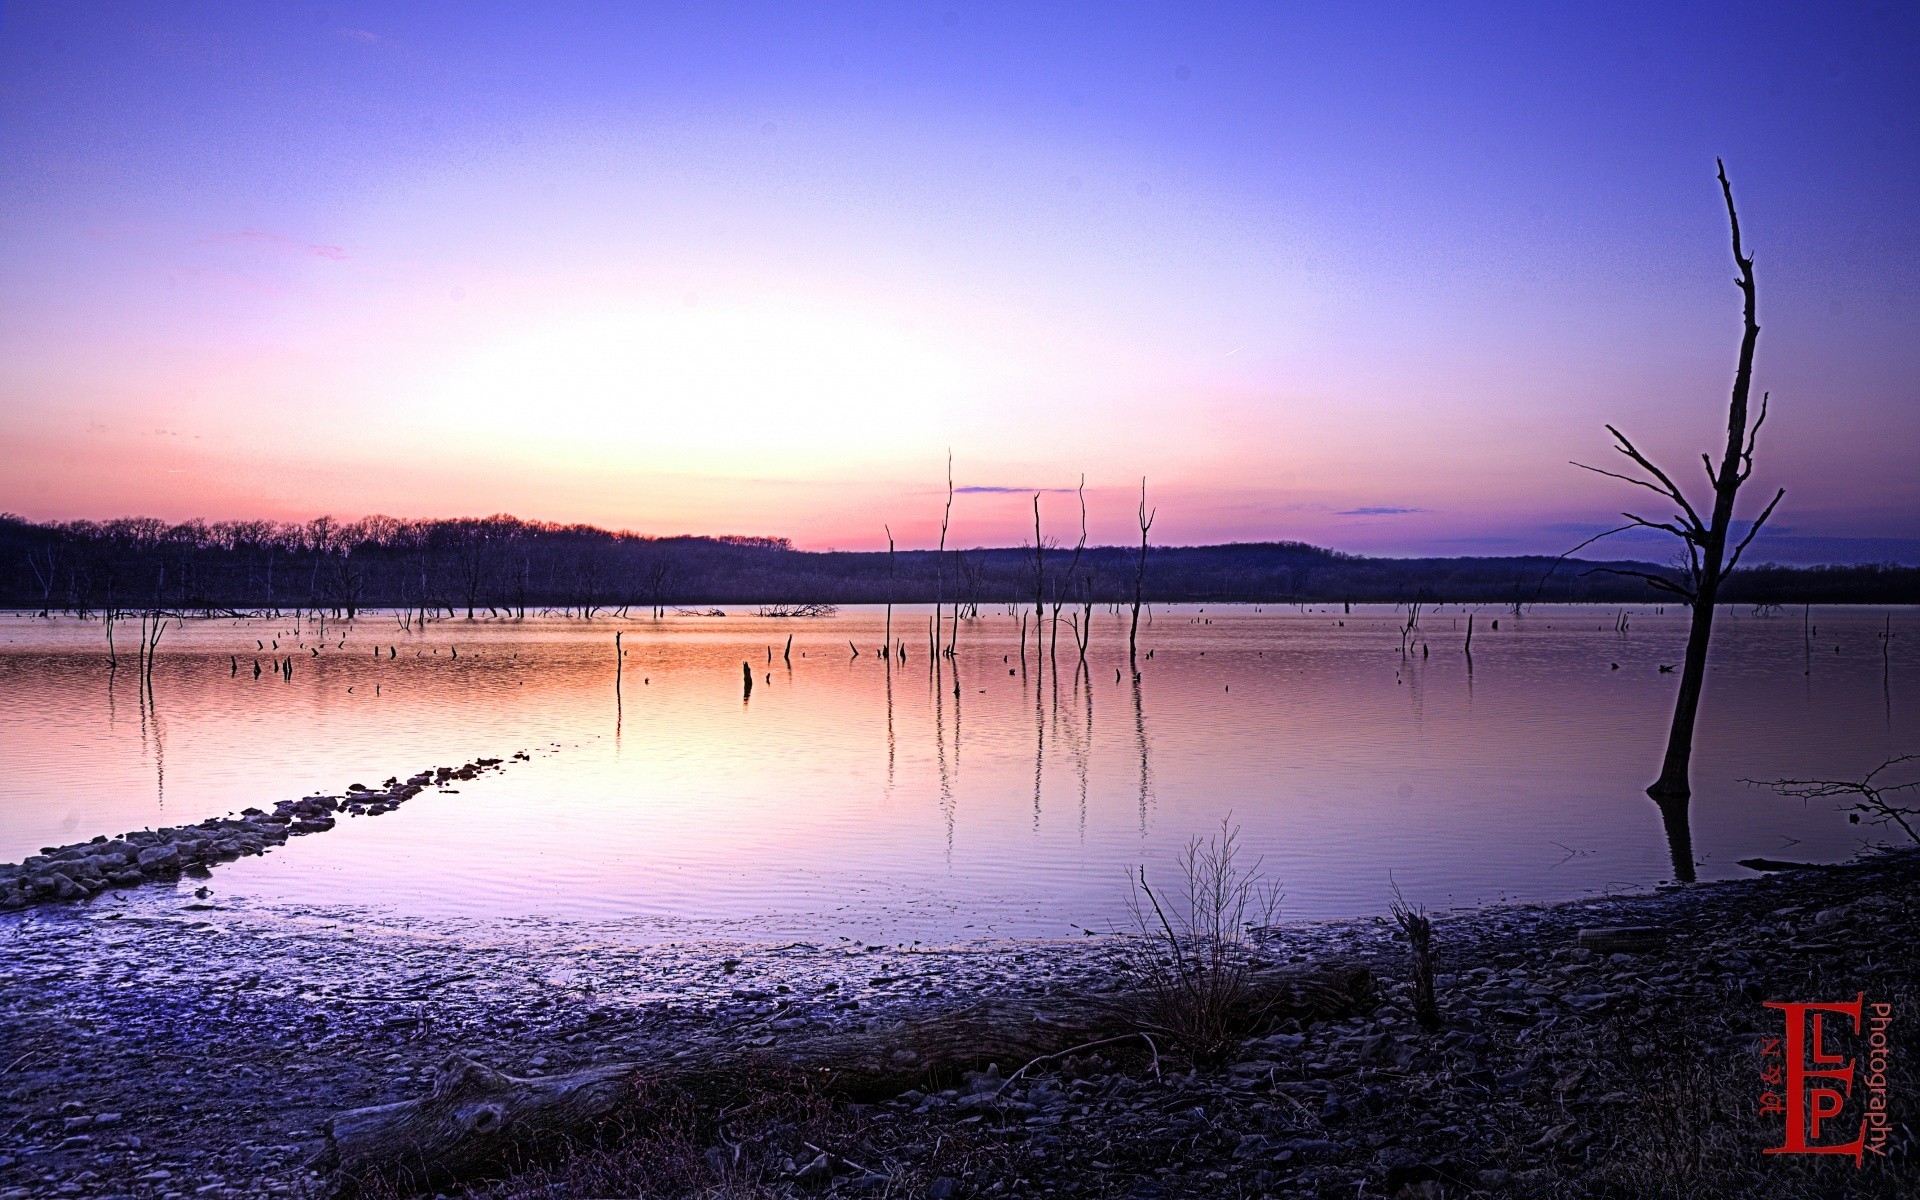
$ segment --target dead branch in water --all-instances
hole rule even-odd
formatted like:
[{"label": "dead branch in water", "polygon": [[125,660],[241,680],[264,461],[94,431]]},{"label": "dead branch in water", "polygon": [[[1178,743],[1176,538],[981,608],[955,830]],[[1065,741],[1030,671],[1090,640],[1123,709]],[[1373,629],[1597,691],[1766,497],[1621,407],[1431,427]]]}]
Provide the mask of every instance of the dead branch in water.
[{"label": "dead branch in water", "polygon": [[1913,822],[1920,821],[1920,807],[1903,806],[1891,798],[1897,793],[1920,792],[1920,777],[1892,785],[1881,781],[1882,773],[1907,764],[1920,762],[1920,754],[1907,754],[1888,759],[1859,780],[1780,779],[1765,781],[1747,779],[1742,782],[1771,789],[1783,795],[1804,800],[1853,797],[1858,798],[1849,811],[1849,822],[1858,823],[1864,814],[1872,824],[1897,825],[1914,843],[1920,843],[1920,833]]},{"label": "dead branch in water", "polygon": [[758,616],[773,618],[820,618],[833,616],[839,611],[836,605],[824,603],[777,603],[761,606],[758,610]]}]

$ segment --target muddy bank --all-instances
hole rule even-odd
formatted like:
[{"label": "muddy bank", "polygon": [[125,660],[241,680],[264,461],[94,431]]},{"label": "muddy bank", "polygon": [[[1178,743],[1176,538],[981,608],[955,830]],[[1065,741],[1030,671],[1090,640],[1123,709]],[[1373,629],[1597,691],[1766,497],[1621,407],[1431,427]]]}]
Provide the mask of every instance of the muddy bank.
[{"label": "muddy bank", "polygon": [[[1370,920],[1282,927],[1268,947],[1280,962],[1343,956],[1371,963],[1385,985],[1376,1011],[1251,1042],[1225,1070],[1204,1073],[1112,1049],[1054,1063],[1001,1090],[1018,1063],[1001,1063],[959,1087],[868,1106],[774,1104],[722,1118],[667,1121],[556,1169],[488,1185],[484,1195],[1088,1195],[1896,1196],[1912,1185],[1913,1036],[1920,857],[1902,852],[1837,870],[1803,871],[1634,896],[1438,915],[1443,1030],[1425,1035],[1411,1022],[1401,948],[1385,923]],[[1120,987],[1123,956],[1112,938],[917,949],[840,943],[645,945],[626,939],[619,924],[411,922],[367,912],[235,908],[144,889],[0,917],[0,1200],[45,1196],[305,1196],[323,1187],[303,1166],[336,1111],[420,1095],[440,1060],[455,1050],[516,1074],[547,1074],[603,1062],[659,1060],[721,1045],[763,1045],[857,1024],[873,1028],[980,996]],[[1853,1163],[1762,1156],[1779,1137],[1778,1118],[1760,1117],[1759,1039],[1780,1023],[1763,999],[1846,999],[1861,991],[1895,1003],[1897,1121],[1884,1157]],[[1660,930],[1609,953],[1581,944],[1580,930],[1626,926]]]}]

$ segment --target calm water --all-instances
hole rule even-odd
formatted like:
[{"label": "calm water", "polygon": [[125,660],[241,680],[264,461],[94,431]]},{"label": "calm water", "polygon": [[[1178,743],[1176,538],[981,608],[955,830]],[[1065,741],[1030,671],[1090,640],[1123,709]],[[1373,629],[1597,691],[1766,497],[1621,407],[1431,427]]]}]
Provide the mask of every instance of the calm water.
[{"label": "calm water", "polygon": [[[925,609],[894,612],[911,660],[890,670],[873,653],[883,634],[878,609],[804,621],[755,617],[441,622],[407,632],[386,614],[320,627],[283,621],[191,621],[163,637],[149,698],[129,668],[109,675],[100,623],[0,616],[0,861],[97,834],[184,822],[437,765],[528,751],[530,762],[216,871],[215,891],[256,904],[345,904],[432,916],[620,919],[649,936],[848,937],[877,941],[1103,931],[1122,918],[1127,866],[1161,872],[1183,841],[1231,816],[1286,892],[1285,915],[1312,918],[1382,911],[1390,879],[1430,907],[1646,886],[1672,873],[1659,817],[1640,791],[1655,773],[1674,687],[1685,616],[1632,609],[1630,633],[1614,631],[1615,609],[1540,607],[1521,618],[1480,610],[1468,673],[1462,610],[1429,611],[1404,661],[1395,611],[1162,607],[1143,631],[1140,683],[1124,678],[1124,618],[1099,613],[1087,673],[1078,673],[1063,624],[1057,672],[1020,665],[1017,625],[1002,611],[961,623],[959,677],[928,674]],[[1814,610],[1810,657],[1800,614],[1722,619],[1696,753],[1693,825],[1702,879],[1742,874],[1737,857],[1843,858],[1873,835],[1826,805],[1806,806],[1739,783],[1742,777],[1860,774],[1890,755],[1920,748],[1920,613],[1894,609],[1891,662],[1882,663],[1883,610]],[[267,669],[274,638],[295,663],[290,683]],[[756,686],[743,703],[741,662],[752,662]],[[627,654],[615,689],[615,631]]]}]

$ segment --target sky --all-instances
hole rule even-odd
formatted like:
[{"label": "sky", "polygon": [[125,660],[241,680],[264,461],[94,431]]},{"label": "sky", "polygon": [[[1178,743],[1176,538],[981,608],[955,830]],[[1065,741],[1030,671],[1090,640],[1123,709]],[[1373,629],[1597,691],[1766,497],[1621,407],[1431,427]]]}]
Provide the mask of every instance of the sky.
[{"label": "sky", "polygon": [[920,4],[61,4],[0,5],[0,509],[38,520],[146,514],[176,519],[516,515],[653,532],[785,535],[809,549],[931,545],[938,535],[951,451],[956,495],[951,544],[1009,544],[1031,536],[1036,491],[1048,537],[1076,538],[1082,478],[1093,542],[1133,541],[1142,477],[1161,543],[1299,539],[1366,554],[1561,552],[1645,496],[1568,463],[1607,463],[1609,421],[1702,491],[1688,463],[1719,443],[1741,326],[1715,156],[1730,170],[1761,289],[1757,384],[1773,398],[1744,515],[1786,486],[1768,553],[1782,561],[1920,556],[1920,9],[1910,4],[1688,5]]}]

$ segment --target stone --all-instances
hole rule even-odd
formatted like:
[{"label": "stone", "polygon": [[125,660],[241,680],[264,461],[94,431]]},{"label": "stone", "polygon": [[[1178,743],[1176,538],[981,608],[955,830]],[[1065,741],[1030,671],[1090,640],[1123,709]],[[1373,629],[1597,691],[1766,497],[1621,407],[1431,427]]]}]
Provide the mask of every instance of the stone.
[{"label": "stone", "polygon": [[810,1187],[824,1186],[831,1178],[833,1173],[831,1161],[828,1155],[823,1152],[797,1172],[794,1179],[803,1186]]},{"label": "stone", "polygon": [[181,855],[177,846],[169,844],[146,848],[139,853],[138,864],[143,873],[152,874],[174,871],[181,866]]},{"label": "stone", "polygon": [[1577,935],[1578,946],[1602,954],[1627,953],[1642,953],[1662,948],[1667,942],[1667,931],[1657,926],[1582,927]]}]

